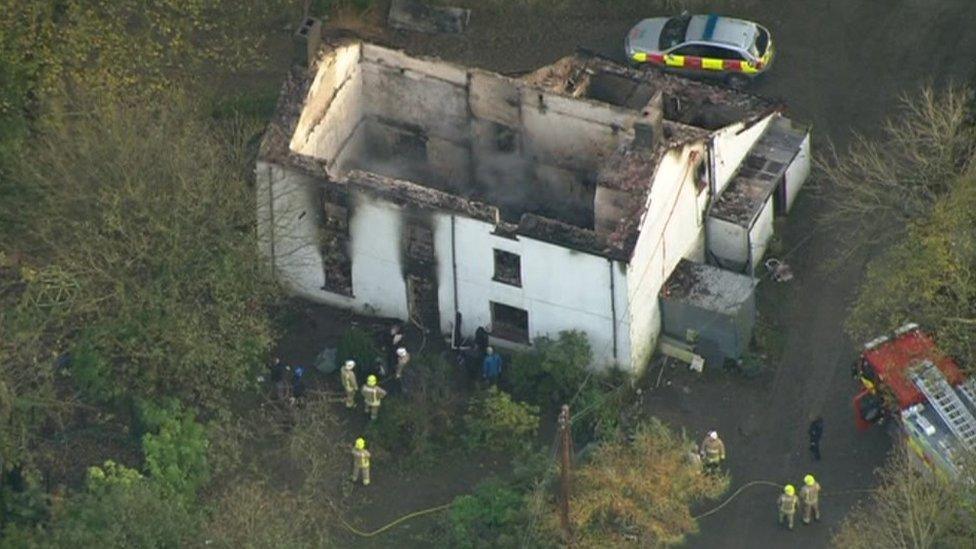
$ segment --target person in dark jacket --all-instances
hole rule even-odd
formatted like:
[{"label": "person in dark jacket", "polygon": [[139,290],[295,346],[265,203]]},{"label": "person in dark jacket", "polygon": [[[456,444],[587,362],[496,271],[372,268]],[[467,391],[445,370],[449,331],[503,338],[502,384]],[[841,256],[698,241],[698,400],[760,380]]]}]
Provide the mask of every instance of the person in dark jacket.
[{"label": "person in dark jacket", "polygon": [[821,459],[820,442],[823,432],[823,418],[818,416],[811,423],[808,428],[809,440],[809,447],[814,459],[818,461]]}]

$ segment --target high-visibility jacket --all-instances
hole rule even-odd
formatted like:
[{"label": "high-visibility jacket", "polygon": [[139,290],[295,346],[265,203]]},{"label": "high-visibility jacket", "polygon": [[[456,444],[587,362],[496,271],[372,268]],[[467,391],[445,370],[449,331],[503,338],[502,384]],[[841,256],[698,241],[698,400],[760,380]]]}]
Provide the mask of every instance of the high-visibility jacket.
[{"label": "high-visibility jacket", "polygon": [[362,468],[368,468],[370,464],[370,455],[369,451],[365,449],[361,449],[353,448],[352,452],[354,459],[354,465],[358,466]]},{"label": "high-visibility jacket", "polygon": [[810,505],[818,504],[819,493],[821,488],[819,484],[815,482],[813,485],[804,485],[800,490],[800,496],[805,504]]},{"label": "high-visibility jacket", "polygon": [[361,391],[368,406],[379,406],[382,398],[386,396],[386,391],[378,386],[371,387],[367,385],[364,385]]},{"label": "high-visibility jacket", "polygon": [[784,493],[779,496],[779,506],[780,512],[785,513],[793,513],[796,511],[798,500],[797,496]]},{"label": "high-visibility jacket", "polygon": [[706,437],[702,444],[702,453],[706,462],[711,463],[717,462],[725,459],[725,453],[726,455],[724,444],[720,439],[713,439],[710,437]]},{"label": "high-visibility jacket", "polygon": [[357,384],[356,376],[354,370],[343,368],[341,371],[341,379],[344,389],[349,392],[355,391],[358,385]]}]

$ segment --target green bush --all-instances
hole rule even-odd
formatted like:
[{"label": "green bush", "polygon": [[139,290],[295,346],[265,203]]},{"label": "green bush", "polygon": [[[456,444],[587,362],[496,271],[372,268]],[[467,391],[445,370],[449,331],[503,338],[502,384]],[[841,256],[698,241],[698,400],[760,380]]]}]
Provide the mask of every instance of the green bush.
[{"label": "green bush", "polygon": [[520,547],[520,535],[523,531],[522,525],[525,520],[523,495],[511,487],[497,480],[489,480],[479,485],[472,495],[461,496],[455,499],[449,515],[450,533],[454,547],[465,549],[496,547]]},{"label": "green bush", "polygon": [[585,334],[579,331],[564,331],[559,334],[557,339],[543,337],[535,339],[532,351],[516,355],[508,372],[513,394],[517,399],[544,407],[566,403],[572,399],[587,376],[587,369],[592,359],[592,351]]},{"label": "green bush", "polygon": [[434,355],[418,355],[413,358],[404,375],[405,394],[384,400],[377,420],[370,423],[367,428],[367,440],[385,449],[418,462],[424,462],[430,459],[434,452],[453,448],[456,438],[459,401],[457,389],[452,384],[455,377],[454,367],[441,357]]},{"label": "green bush", "polygon": [[361,372],[365,368],[370,368],[377,357],[382,357],[381,352],[371,334],[361,328],[353,327],[347,330],[342,336],[337,346],[336,360],[341,364],[350,359],[355,360]]},{"label": "green bush", "polygon": [[57,518],[45,529],[14,529],[4,541],[14,540],[10,546],[45,547],[176,547],[192,545],[199,541],[198,531],[200,514],[193,512],[191,507],[181,499],[171,497],[154,482],[136,478],[126,482],[99,483],[97,490],[81,492],[73,495],[63,502],[56,514]]},{"label": "green bush", "polygon": [[491,386],[487,391],[475,395],[470,402],[464,419],[466,430],[464,439],[468,448],[482,448],[506,451],[512,451],[531,445],[532,438],[539,425],[539,408],[535,406],[515,401],[506,393]]},{"label": "green bush", "polygon": [[142,438],[142,445],[148,472],[164,491],[192,500],[201,486],[210,479],[209,465],[207,460],[208,442],[204,426],[195,421],[194,413],[183,409],[175,400],[168,400],[161,406],[150,403],[140,403],[140,422],[147,431]]},{"label": "green bush", "polygon": [[623,372],[615,371],[609,375],[593,376],[587,384],[579,391],[572,410],[573,424],[573,434],[580,441],[586,441],[594,438],[603,439],[613,435],[621,426],[621,409],[624,403],[624,394],[621,387],[625,382]]}]

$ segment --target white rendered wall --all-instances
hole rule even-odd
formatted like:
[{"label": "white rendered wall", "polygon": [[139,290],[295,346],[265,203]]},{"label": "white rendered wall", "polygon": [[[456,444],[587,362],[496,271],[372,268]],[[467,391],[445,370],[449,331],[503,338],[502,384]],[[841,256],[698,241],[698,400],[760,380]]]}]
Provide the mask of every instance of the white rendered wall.
[{"label": "white rendered wall", "polygon": [[[645,367],[655,348],[661,325],[658,295],[661,287],[681,258],[701,260],[703,236],[703,210],[707,201],[702,197],[708,190],[697,191],[694,181],[694,167],[704,153],[704,147],[699,143],[670,151],[662,157],[655,174],[649,198],[649,206],[641,225],[640,232],[627,273],[631,350],[631,362],[638,373]],[[697,159],[691,155],[697,152]]]},{"label": "white rendered wall", "polygon": [[715,186],[715,195],[718,196],[729,182],[740,164],[752,146],[760,137],[772,119],[775,115],[770,115],[744,130],[745,124],[740,122],[713,132],[712,145],[713,166]]},{"label": "white rendered wall", "polygon": [[[617,322],[617,362],[613,358],[613,324],[610,288],[611,262],[604,258],[521,236],[515,240],[491,234],[494,228],[491,224],[456,215],[455,224],[458,309],[462,315],[462,327],[465,335],[473,335],[476,328],[491,323],[490,305],[492,301],[528,311],[530,339],[546,335],[555,336],[561,331],[578,330],[586,332],[594,354],[594,366],[601,369],[616,362],[625,368],[629,362],[628,322]],[[451,214],[437,214],[435,239],[439,263],[439,297],[442,331],[448,334],[453,327],[454,311],[453,267],[450,260],[451,232]],[[494,248],[519,255],[521,264],[521,288],[494,281]],[[626,307],[626,277],[619,264],[614,262],[612,267],[617,315]],[[495,338],[494,343],[505,346],[506,342]]]},{"label": "white rendered wall", "polygon": [[790,165],[785,173],[786,203],[786,212],[788,213],[791,208],[800,189],[809,175],[811,167],[811,138],[809,132],[801,145],[799,152]]},{"label": "white rendered wall", "polygon": [[747,229],[731,222],[714,217],[709,217],[707,221],[707,240],[709,252],[718,258],[722,267],[734,270],[742,270],[748,263],[749,238]]},{"label": "white rendered wall", "polygon": [[773,225],[774,197],[771,195],[764,205],[749,232],[749,250],[751,261],[751,269],[750,274],[754,274],[757,270],[761,270],[760,264],[765,253],[769,241],[773,234]]}]

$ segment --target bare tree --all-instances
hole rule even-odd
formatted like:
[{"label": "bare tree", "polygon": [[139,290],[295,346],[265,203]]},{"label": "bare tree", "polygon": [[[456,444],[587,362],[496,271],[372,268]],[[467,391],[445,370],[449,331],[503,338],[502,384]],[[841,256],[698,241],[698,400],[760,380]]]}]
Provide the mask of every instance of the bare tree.
[{"label": "bare tree", "polygon": [[841,153],[831,143],[815,162],[822,176],[821,192],[828,204],[821,221],[830,225],[839,224],[855,229],[848,241],[853,247],[889,243],[896,239],[912,221],[927,214],[939,198],[946,195],[961,176],[973,172],[976,134],[969,116],[973,94],[968,88],[950,87],[940,92],[926,86],[918,95],[904,95],[901,99],[902,112],[884,123],[880,137],[856,135],[848,150]]},{"label": "bare tree", "polygon": [[950,481],[930,471],[920,469],[911,459],[905,448],[899,448],[879,472],[880,485],[867,504],[856,507],[848,516],[834,538],[834,546],[853,549],[893,548],[966,547],[976,536],[976,516],[967,500],[966,481]]}]

